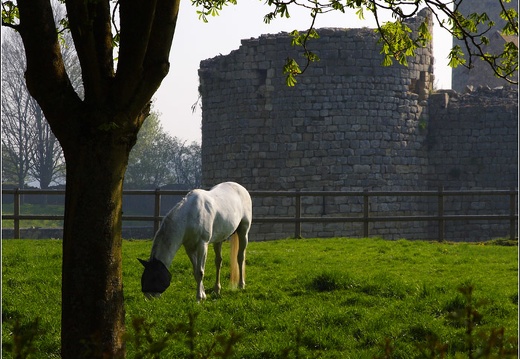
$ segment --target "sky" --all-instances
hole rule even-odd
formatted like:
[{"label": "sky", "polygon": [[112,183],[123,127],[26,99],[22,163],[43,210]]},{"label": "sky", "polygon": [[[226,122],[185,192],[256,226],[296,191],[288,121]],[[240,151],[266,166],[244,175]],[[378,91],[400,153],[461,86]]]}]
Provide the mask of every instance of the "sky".
[{"label": "sky", "polygon": [[[263,23],[263,17],[270,10],[264,1],[249,0],[225,7],[218,17],[210,17],[208,24],[198,19],[197,9],[186,0],[182,2],[178,21],[170,55],[170,72],[163,81],[153,100],[153,110],[159,113],[162,126],[169,134],[189,143],[195,141],[201,143],[201,110],[199,106],[192,113],[192,105],[198,101],[198,69],[201,61],[220,55],[225,55],[239,48],[242,39],[256,38],[263,34],[307,30],[312,20],[307,11],[293,9],[290,13],[290,18],[277,19],[268,24]],[[435,60],[434,71],[436,89],[451,88],[451,70],[448,66],[447,56],[451,45],[451,38],[448,33],[437,26],[434,28],[433,43]],[[375,27],[375,22],[367,12],[365,20],[361,20],[352,12],[343,14],[337,11],[333,13],[323,14],[316,19],[315,28],[330,27],[358,28],[363,27]]]}]

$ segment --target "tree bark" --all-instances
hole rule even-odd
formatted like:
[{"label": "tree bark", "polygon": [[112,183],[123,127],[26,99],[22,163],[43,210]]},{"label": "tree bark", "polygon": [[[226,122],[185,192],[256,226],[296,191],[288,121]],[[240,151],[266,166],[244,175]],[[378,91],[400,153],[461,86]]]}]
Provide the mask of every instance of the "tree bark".
[{"label": "tree bark", "polygon": [[73,148],[64,149],[67,166],[66,195],[63,246],[62,289],[62,358],[125,358],[124,334],[124,314],[122,267],[122,240],[121,236],[123,179],[127,164],[131,144],[119,141],[121,135],[112,130],[106,131],[99,130],[95,136],[86,136]]}]

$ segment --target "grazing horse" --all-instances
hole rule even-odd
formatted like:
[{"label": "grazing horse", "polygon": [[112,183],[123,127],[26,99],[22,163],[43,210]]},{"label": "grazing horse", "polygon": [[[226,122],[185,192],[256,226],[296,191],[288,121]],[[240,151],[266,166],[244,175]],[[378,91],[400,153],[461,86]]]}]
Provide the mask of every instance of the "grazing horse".
[{"label": "grazing horse", "polygon": [[248,241],[248,234],[252,219],[252,202],[248,191],[239,184],[232,182],[225,182],[215,186],[209,191],[196,189],[188,193],[164,218],[154,238],[149,261],[139,259],[145,268],[141,279],[142,291],[148,297],[156,297],[165,291],[170,284],[171,275],[168,270],[177,252],[183,244],[192,263],[194,276],[197,284],[197,300],[206,299],[203,283],[204,271],[208,247],[211,242],[215,250],[216,282],[214,287],[215,293],[220,294],[220,274],[222,259],[222,242],[231,237],[231,282],[234,287],[245,288],[245,252]]}]

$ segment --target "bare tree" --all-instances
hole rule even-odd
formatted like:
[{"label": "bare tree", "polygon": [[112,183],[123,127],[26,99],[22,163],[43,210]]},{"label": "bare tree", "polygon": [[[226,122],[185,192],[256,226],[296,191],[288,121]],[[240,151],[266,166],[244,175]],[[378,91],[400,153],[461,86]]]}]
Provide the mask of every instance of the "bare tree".
[{"label": "bare tree", "polygon": [[7,30],[4,34],[2,45],[2,81],[3,85],[2,98],[2,122],[3,175],[6,180],[16,183],[18,187],[22,187],[28,182],[37,181],[41,188],[48,188],[50,184],[64,177],[64,161],[61,148],[50,128],[37,101],[30,95],[25,84],[24,73],[25,65],[25,55],[21,50],[23,46],[20,37],[11,30]]},{"label": "bare tree", "polygon": [[40,183],[40,188],[45,189],[49,187],[52,182],[58,182],[64,178],[65,172],[65,166],[62,151],[56,138],[49,127],[41,110],[37,103],[32,103],[34,104],[32,121],[35,127],[35,134],[31,144],[33,148],[33,157],[29,172],[32,178]]},{"label": "bare tree", "polygon": [[34,127],[31,121],[31,114],[36,102],[28,93],[21,70],[24,66],[24,53],[20,38],[11,31],[3,33],[2,52],[2,99],[1,103],[2,125],[2,174],[3,182],[13,182],[22,189],[27,181],[32,160],[34,155],[33,146],[35,135]]},{"label": "bare tree", "polygon": [[[53,183],[63,182],[65,175],[65,164],[60,144],[54,135],[37,101],[30,95],[25,83],[24,72],[26,65],[22,41],[19,35],[10,29],[6,29],[2,40],[2,80],[3,84],[2,109],[3,126],[2,131],[3,166],[2,170],[4,181],[15,182],[19,188],[26,183],[36,180],[41,188],[46,189]],[[80,95],[83,93],[81,78],[81,73],[70,32],[65,32],[61,34],[62,49],[65,67],[74,86]],[[56,0],[53,4],[56,24],[65,16],[64,7]]]}]

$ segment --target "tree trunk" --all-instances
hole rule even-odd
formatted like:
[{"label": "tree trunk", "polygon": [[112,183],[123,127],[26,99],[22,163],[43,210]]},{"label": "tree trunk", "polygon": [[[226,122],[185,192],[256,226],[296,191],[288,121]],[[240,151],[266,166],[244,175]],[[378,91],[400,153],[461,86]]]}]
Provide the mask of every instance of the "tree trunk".
[{"label": "tree trunk", "polygon": [[18,0],[17,4],[20,22],[16,27],[22,37],[27,61],[25,75],[28,90],[37,101],[62,147],[66,162],[66,193],[63,250],[62,287],[62,358],[117,358],[125,356],[121,242],[123,177],[128,163],[128,155],[136,140],[137,133],[150,109],[150,100],[169,70],[169,54],[176,24],[180,0],[167,0],[144,2],[137,0],[121,1],[118,10],[120,23],[117,72],[114,67],[114,52],[112,24],[112,9],[108,1],[66,1],[67,18],[81,68],[84,93],[83,100],[75,91],[65,68],[50,0]]},{"label": "tree trunk", "polygon": [[125,358],[124,331],[124,314],[122,271],[122,198],[123,178],[132,144],[116,140],[121,138],[121,134],[116,135],[112,130],[104,131],[98,130],[95,136],[85,136],[74,146],[64,149],[67,169],[66,180],[66,194],[63,248],[62,291],[62,358]]}]

